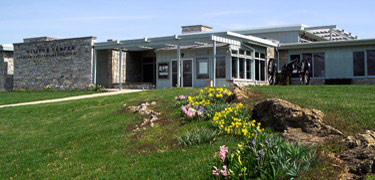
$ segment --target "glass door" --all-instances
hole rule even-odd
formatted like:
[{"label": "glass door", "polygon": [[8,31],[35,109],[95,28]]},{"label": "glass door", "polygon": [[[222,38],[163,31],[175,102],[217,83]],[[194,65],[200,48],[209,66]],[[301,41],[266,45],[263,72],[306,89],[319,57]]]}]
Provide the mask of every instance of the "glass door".
[{"label": "glass door", "polygon": [[192,87],[192,60],[183,60],[183,87]]}]

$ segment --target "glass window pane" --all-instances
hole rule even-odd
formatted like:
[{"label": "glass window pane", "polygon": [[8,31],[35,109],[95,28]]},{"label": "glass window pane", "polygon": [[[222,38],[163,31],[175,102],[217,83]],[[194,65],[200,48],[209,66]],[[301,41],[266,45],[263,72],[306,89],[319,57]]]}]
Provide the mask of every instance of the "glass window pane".
[{"label": "glass window pane", "polygon": [[244,55],[245,53],[245,51],[243,50],[239,50],[239,54]]},{"label": "glass window pane", "polygon": [[367,53],[367,66],[368,76],[375,76],[375,50],[370,50],[366,51]]},{"label": "glass window pane", "polygon": [[225,56],[221,56],[223,57],[217,57],[216,60],[216,78],[226,78],[226,69],[225,69],[226,67]]},{"label": "glass window pane", "polygon": [[209,58],[196,58],[196,75],[197,79],[208,79],[209,77]]},{"label": "glass window pane", "polygon": [[290,61],[297,60],[299,63],[300,59],[300,55],[291,55],[290,57]]},{"label": "glass window pane", "polygon": [[255,52],[255,58],[259,58],[259,52]]},{"label": "glass window pane", "polygon": [[314,77],[325,77],[325,54],[323,53],[315,53],[314,56],[314,65],[313,63],[314,69],[313,67],[314,71]]},{"label": "glass window pane", "polygon": [[365,76],[365,65],[364,52],[353,52],[353,75],[356,76]]},{"label": "glass window pane", "polygon": [[259,69],[260,65],[259,60],[255,60],[255,80],[260,80],[259,77]]},{"label": "glass window pane", "polygon": [[240,67],[239,66],[240,69],[240,78],[243,79],[244,77],[244,60],[245,59],[241,58],[239,60],[240,65],[239,63]]},{"label": "glass window pane", "polygon": [[247,64],[246,62],[247,79],[251,79],[251,60],[250,59],[246,59]]},{"label": "glass window pane", "polygon": [[251,56],[251,51],[246,51],[246,55]]},{"label": "glass window pane", "polygon": [[239,52],[236,50],[232,50],[232,54],[236,54],[235,55]]},{"label": "glass window pane", "polygon": [[266,54],[262,53],[260,54],[260,58],[265,59],[265,55]]},{"label": "glass window pane", "polygon": [[232,57],[232,77],[234,78],[238,78],[236,77],[237,75],[237,58],[236,57]]}]

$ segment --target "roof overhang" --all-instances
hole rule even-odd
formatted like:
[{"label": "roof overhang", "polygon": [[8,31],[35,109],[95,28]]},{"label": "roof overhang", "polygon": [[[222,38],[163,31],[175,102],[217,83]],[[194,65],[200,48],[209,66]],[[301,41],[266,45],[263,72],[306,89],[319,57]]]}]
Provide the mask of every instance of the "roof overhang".
[{"label": "roof overhang", "polygon": [[121,48],[128,51],[133,51],[156,50],[170,47],[179,46],[177,45],[184,46],[200,45],[211,44],[215,41],[215,42],[224,43],[230,45],[241,46],[241,43],[244,42],[255,45],[266,47],[278,47],[278,44],[274,43],[271,41],[252,36],[248,36],[226,31],[227,32],[205,33],[184,34],[178,35],[161,37],[127,40],[104,42],[95,43],[93,47],[97,50],[106,49],[116,49]]},{"label": "roof overhang", "polygon": [[317,42],[305,43],[301,43],[285,44],[281,44],[279,50],[299,49],[303,49],[322,48],[339,47],[362,46],[366,46],[366,45],[370,46],[375,45],[375,39],[360,39],[358,40],[352,40],[332,41]]}]

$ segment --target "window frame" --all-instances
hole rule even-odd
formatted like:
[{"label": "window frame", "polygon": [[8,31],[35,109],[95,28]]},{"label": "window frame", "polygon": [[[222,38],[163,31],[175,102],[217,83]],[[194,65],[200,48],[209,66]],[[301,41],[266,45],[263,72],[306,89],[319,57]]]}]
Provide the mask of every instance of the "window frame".
[{"label": "window frame", "polygon": [[[196,57],[196,79],[209,79],[210,77],[210,58],[208,57]],[[200,62],[207,62],[207,73],[202,73],[201,75],[200,70]]]}]

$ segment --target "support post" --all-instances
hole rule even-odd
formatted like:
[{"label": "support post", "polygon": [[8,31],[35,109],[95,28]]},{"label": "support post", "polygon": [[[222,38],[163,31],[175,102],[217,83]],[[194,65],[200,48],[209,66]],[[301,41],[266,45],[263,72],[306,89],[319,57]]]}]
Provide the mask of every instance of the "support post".
[{"label": "support post", "polygon": [[97,65],[97,51],[94,47],[93,52],[93,73],[92,84],[95,85],[96,85],[96,73],[97,69],[96,71],[97,67],[96,69]]},{"label": "support post", "polygon": [[213,62],[213,87],[216,87],[216,41],[213,41],[213,58],[212,56]]},{"label": "support post", "polygon": [[244,60],[243,69],[244,75],[244,79],[247,79],[247,70],[246,72],[247,61],[246,63],[247,59],[245,57]]},{"label": "support post", "polygon": [[178,42],[177,49],[177,87],[181,87],[181,57],[180,46],[180,42]]},{"label": "support post", "polygon": [[119,51],[119,90],[122,90],[122,49],[120,46]]},{"label": "support post", "polygon": [[256,81],[255,76],[255,50],[253,50],[252,53],[251,68],[251,76],[253,81],[255,82]]}]

